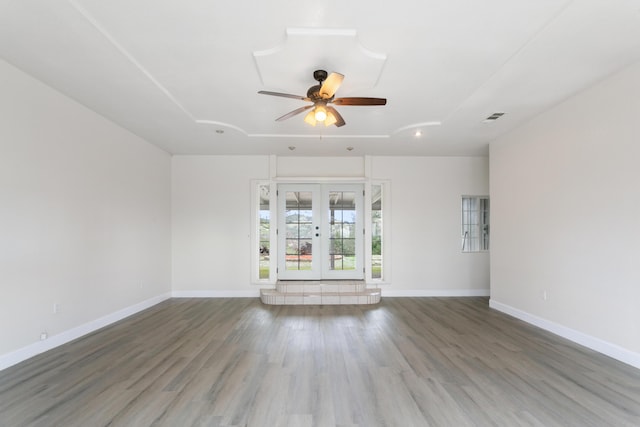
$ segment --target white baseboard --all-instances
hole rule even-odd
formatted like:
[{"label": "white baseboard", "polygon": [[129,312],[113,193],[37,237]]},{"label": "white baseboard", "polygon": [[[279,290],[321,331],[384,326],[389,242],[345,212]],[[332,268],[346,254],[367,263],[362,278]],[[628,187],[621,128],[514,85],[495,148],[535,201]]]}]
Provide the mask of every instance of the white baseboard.
[{"label": "white baseboard", "polygon": [[381,286],[380,288],[382,292],[382,298],[387,297],[485,297],[490,295],[490,289],[450,289],[436,290],[428,289],[420,290],[422,289],[414,290],[398,290],[390,289]]},{"label": "white baseboard", "polygon": [[[420,290],[399,290],[391,289],[384,285],[380,286],[377,284],[367,284],[367,288],[380,288],[382,291],[382,297],[388,296],[389,297],[487,297],[491,294],[489,289],[466,289]],[[198,290],[172,291],[172,298],[260,298],[260,288],[253,290]],[[273,289],[276,284],[265,284],[261,288],[266,288]]]},{"label": "white baseboard", "polygon": [[23,361],[44,352],[69,342],[144,310],[170,298],[171,294],[167,293],[149,299],[120,310],[63,332],[52,336],[45,340],[39,341],[17,350],[0,356],[0,371]]},{"label": "white baseboard", "polygon": [[490,307],[519,319],[581,345],[639,369],[640,369],[640,354],[636,353],[612,343],[600,339],[536,316],[497,301],[490,299]]},{"label": "white baseboard", "polygon": [[254,290],[202,290],[180,291],[172,291],[172,298],[255,298],[260,298],[260,292],[259,288]]},{"label": "white baseboard", "polygon": [[[382,297],[475,297],[480,296],[485,297],[490,295],[489,289],[463,289],[441,290],[393,290],[383,286],[378,286],[382,291]],[[203,290],[181,291],[172,291],[172,298],[260,298],[260,289],[255,290]],[[266,285],[262,287],[272,289],[273,285]],[[372,286],[367,287],[372,289]]]}]

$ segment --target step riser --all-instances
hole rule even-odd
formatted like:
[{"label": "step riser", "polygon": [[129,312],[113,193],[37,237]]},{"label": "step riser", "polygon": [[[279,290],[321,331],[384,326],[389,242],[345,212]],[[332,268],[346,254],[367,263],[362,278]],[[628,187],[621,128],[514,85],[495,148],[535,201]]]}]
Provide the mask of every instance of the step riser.
[{"label": "step riser", "polygon": [[346,295],[346,293],[329,295],[315,294],[308,295],[275,293],[267,294],[261,292],[261,300],[264,304],[271,305],[361,305],[376,304],[380,302],[381,297],[380,293],[373,294],[369,293],[362,295]]},{"label": "step riser", "polygon": [[367,289],[364,280],[337,280],[335,281],[277,281],[275,289],[261,289],[261,300],[264,304],[273,305],[345,305],[376,304],[380,302],[381,296],[380,289]]},{"label": "step riser", "polygon": [[296,293],[300,292],[317,293],[326,293],[330,292],[335,293],[346,293],[361,292],[365,290],[367,286],[363,283],[355,284],[327,284],[323,283],[319,284],[290,284],[276,283],[276,290],[283,293],[288,293],[292,292]]}]

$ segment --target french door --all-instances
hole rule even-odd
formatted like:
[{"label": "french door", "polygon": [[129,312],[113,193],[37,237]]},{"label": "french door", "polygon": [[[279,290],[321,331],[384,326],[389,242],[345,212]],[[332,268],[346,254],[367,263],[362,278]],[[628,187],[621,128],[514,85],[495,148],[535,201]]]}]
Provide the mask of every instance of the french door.
[{"label": "french door", "polygon": [[363,279],[363,184],[279,184],[278,189],[278,278],[285,280],[352,279]]}]

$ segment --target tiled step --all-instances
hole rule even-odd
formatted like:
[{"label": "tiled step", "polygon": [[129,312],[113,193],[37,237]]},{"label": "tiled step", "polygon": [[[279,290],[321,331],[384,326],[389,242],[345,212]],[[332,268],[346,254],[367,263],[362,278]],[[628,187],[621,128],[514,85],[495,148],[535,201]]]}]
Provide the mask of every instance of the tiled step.
[{"label": "tiled step", "polygon": [[324,281],[312,280],[310,281],[278,281],[276,284],[276,290],[283,293],[295,292],[296,293],[323,293],[332,292],[336,293],[349,292],[360,292],[366,289],[366,283],[362,280],[342,280]]},{"label": "tiled step", "polygon": [[376,304],[380,302],[381,296],[380,289],[366,289],[359,292],[325,292],[321,293],[307,292],[280,292],[275,289],[260,289],[261,300],[264,304],[275,305],[345,305],[368,304]]},{"label": "tiled step", "polygon": [[277,305],[341,305],[364,304],[376,304],[380,302],[381,296],[380,289],[367,289],[364,280],[336,280],[334,281],[278,281],[275,289],[261,289],[261,300],[264,304]]}]

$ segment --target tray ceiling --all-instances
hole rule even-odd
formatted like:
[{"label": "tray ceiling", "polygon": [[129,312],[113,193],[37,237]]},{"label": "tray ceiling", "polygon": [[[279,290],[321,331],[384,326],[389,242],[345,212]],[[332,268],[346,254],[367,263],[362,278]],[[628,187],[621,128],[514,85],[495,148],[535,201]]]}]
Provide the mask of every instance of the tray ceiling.
[{"label": "tray ceiling", "polygon": [[[275,1],[255,3],[169,0],[161,1],[35,0],[31,1],[5,1],[0,4],[0,56],[8,62],[163,149],[176,154],[380,155],[486,155],[489,142],[570,96],[640,58],[640,0],[537,0],[376,1]],[[337,96],[367,96],[388,98],[387,106],[336,106],[348,124],[340,128],[306,125],[303,114],[278,123],[274,119],[305,104],[299,100],[258,95],[259,89],[305,95],[317,68],[346,75]],[[485,119],[498,111],[506,114],[488,124]]]}]

